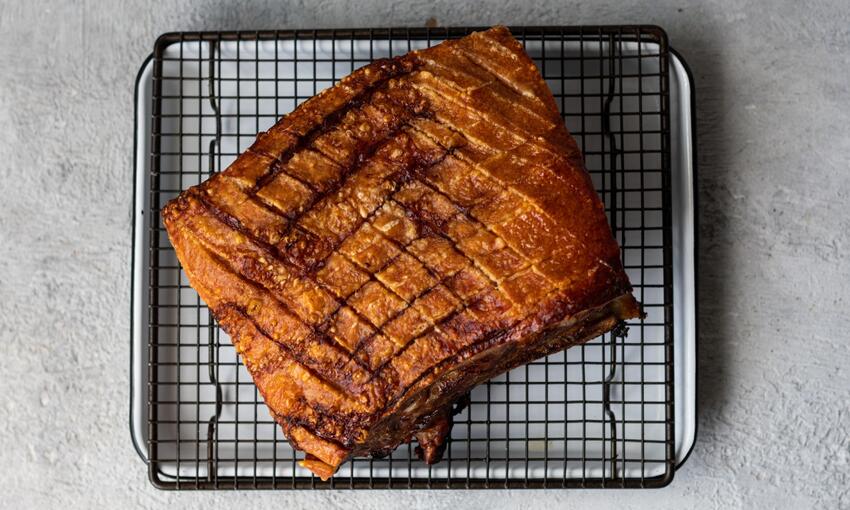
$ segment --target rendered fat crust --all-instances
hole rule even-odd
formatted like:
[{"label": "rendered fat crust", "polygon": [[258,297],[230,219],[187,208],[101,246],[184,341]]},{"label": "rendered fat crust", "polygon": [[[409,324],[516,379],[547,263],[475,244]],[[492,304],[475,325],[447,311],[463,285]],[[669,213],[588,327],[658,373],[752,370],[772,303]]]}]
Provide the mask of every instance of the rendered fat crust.
[{"label": "rendered fat crust", "polygon": [[163,208],[163,221],[188,279],[233,341],[270,411],[294,447],[307,453],[301,465],[326,480],[352,455],[386,455],[399,445],[417,439],[421,459],[438,462],[450,429],[453,405],[476,385],[511,368],[593,338],[640,313],[598,197],[583,166],[581,154],[563,124],[552,95],[522,47],[503,26],[361,68],[279,120],[226,170],[187,190]]}]

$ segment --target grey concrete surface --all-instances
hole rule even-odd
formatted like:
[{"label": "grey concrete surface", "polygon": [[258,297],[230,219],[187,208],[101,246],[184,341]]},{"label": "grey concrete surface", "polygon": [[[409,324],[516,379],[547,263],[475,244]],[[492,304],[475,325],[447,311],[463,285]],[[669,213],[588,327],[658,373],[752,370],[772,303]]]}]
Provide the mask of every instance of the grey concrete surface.
[{"label": "grey concrete surface", "polygon": [[[0,508],[210,508],[235,506],[301,508],[850,508],[850,343],[847,323],[850,295],[850,9],[845,0],[821,2],[728,0],[639,2],[631,1],[348,2],[343,0],[242,2],[44,1],[0,0],[0,387]],[[698,98],[700,234],[700,276],[699,438],[693,454],[669,488],[657,491],[571,491],[208,493],[170,493],[153,490],[131,444],[127,427],[131,162],[134,76],[158,34],[173,30],[333,27],[382,25],[421,26],[432,16],[441,24],[540,24],[651,23],[663,26],[694,69]]]}]

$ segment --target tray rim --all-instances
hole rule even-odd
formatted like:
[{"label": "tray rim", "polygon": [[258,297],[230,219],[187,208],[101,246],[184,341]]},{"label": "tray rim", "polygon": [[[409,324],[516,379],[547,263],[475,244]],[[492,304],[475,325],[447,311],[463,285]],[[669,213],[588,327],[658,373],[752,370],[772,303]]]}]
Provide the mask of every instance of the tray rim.
[{"label": "tray rim", "polygon": [[[376,32],[386,33],[391,38],[394,31],[407,31],[412,27],[384,27],[386,28],[257,30],[253,31],[211,31],[167,32],[157,38],[153,51],[144,59],[134,80],[133,183],[130,270],[130,336],[129,377],[130,383],[128,424],[133,447],[146,466],[150,463],[147,448],[136,425],[137,415],[135,401],[143,391],[136,383],[136,378],[144,378],[142,367],[136,368],[135,346],[137,342],[135,314],[136,303],[137,222],[144,224],[144,210],[137,216],[138,182],[140,166],[139,155],[140,118],[140,93],[143,78],[150,70],[154,58],[169,44],[174,43],[210,40],[241,41],[248,37],[259,40],[273,40],[288,36],[299,40],[299,34],[306,40],[332,39],[341,35],[351,35],[352,39],[367,36],[374,37]],[[699,432],[698,424],[699,408],[698,394],[699,376],[699,308],[697,304],[699,278],[698,267],[699,229],[696,97],[693,73],[687,61],[680,52],[668,44],[667,48],[671,55],[671,74],[678,73],[676,65],[680,66],[689,95],[689,111],[690,158],[692,239],[690,240],[693,253],[691,264],[693,277],[693,333],[692,345],[694,361],[693,366],[693,405],[691,434],[683,434],[684,454],[677,458],[672,470],[658,477],[645,479],[659,482],[650,488],[663,488],[672,483],[676,471],[682,467],[693,452]],[[647,30],[655,32],[666,42],[668,34],[658,25],[634,25],[586,25],[578,27],[556,26],[510,26],[510,30],[561,30],[578,28],[589,31],[615,28],[621,30]],[[474,27],[440,27],[434,30],[449,36],[454,33],[464,34],[471,30],[487,30],[487,26]],[[149,479],[154,486],[160,489],[172,488],[161,480],[149,471]],[[464,488],[493,488],[491,483],[470,485]],[[614,484],[598,486],[608,488],[620,488]],[[526,488],[544,488],[529,483]],[[376,478],[375,488],[380,488],[380,480]]]},{"label": "tray rim", "polygon": [[693,328],[694,333],[693,344],[694,365],[693,404],[694,411],[693,428],[693,434],[686,452],[676,465],[674,469],[678,470],[689,458],[695,447],[699,432],[698,422],[699,412],[699,347],[700,343],[699,326],[699,308],[697,303],[699,286],[699,266],[698,262],[699,246],[699,227],[698,178],[698,151],[696,101],[695,83],[692,69],[682,54],[669,45],[668,50],[674,57],[674,61],[680,65],[687,81],[690,94],[690,114],[691,188],[691,197],[693,228],[692,236],[693,256],[692,264],[693,270],[693,297],[694,301],[693,314],[694,321]]}]

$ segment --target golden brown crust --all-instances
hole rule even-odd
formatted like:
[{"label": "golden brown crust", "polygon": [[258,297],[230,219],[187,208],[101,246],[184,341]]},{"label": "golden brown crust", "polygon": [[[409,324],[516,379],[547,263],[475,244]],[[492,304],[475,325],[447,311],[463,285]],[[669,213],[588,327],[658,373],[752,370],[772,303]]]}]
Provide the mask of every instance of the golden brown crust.
[{"label": "golden brown crust", "polygon": [[452,403],[481,381],[533,359],[589,339],[640,313],[604,214],[575,143],[565,129],[552,96],[532,62],[503,26],[362,68],[280,120],[225,171],[184,192],[163,209],[164,224],[190,282],[230,336],[270,410],[294,446],[309,454],[303,465],[326,479],[351,455],[384,454],[417,434],[426,460],[437,461]]}]

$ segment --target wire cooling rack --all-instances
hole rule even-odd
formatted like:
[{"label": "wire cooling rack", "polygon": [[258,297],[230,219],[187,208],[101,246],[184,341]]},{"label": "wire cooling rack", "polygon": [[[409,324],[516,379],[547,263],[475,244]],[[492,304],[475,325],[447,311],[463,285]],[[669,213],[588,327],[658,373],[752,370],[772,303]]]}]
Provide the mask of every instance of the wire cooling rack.
[{"label": "wire cooling rack", "polygon": [[145,211],[149,225],[145,238],[147,269],[147,450],[150,479],[157,487],[173,489],[263,488],[653,487],[669,483],[675,468],[673,396],[673,309],[670,159],[669,50],[665,33],[655,26],[511,28],[537,64],[553,92],[567,126],[578,141],[621,248],[621,256],[647,318],[629,322],[627,336],[606,336],[523,366],[474,389],[467,408],[456,419],[444,460],[433,467],[422,464],[407,444],[385,459],[353,459],[325,483],[297,465],[298,455],[281,434],[225,334],[220,331],[181,270],[159,217],[160,207],[188,187],[227,167],[263,131],[295,106],[373,59],[397,55],[471,33],[474,28],[168,33],[157,40],[153,56],[149,187]]}]

